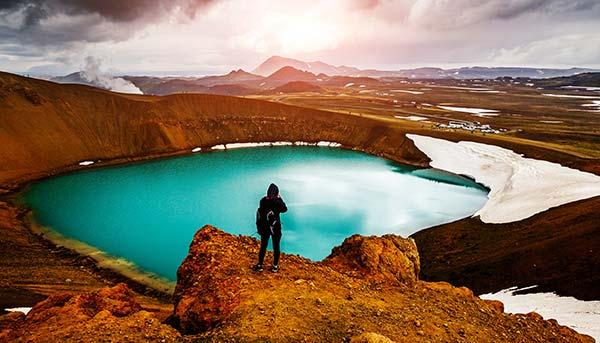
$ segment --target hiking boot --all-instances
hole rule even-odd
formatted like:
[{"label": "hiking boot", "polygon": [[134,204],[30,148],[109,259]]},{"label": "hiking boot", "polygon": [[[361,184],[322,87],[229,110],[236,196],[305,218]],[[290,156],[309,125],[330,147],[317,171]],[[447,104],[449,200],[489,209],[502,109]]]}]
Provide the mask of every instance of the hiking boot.
[{"label": "hiking boot", "polygon": [[258,272],[262,272],[264,269],[263,270],[263,265],[261,264],[257,264],[251,268],[253,269],[253,270]]},{"label": "hiking boot", "polygon": [[271,268],[271,272],[275,273],[278,272],[279,267],[277,266],[279,265],[273,265]]}]

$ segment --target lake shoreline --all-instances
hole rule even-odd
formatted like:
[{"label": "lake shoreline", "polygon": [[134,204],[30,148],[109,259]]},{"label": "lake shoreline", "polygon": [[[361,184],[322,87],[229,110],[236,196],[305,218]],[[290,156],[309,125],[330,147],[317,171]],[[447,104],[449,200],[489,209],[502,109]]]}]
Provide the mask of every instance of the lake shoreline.
[{"label": "lake shoreline", "polygon": [[[135,280],[140,276],[144,277],[149,273],[134,268],[125,273],[109,268],[103,267],[101,262],[94,259],[88,254],[83,254],[77,251],[74,246],[68,246],[64,240],[52,240],[33,227],[37,225],[32,219],[32,210],[22,202],[22,198],[32,184],[51,178],[70,174],[82,171],[149,162],[177,157],[216,152],[220,150],[210,149],[216,145],[195,145],[201,147],[201,151],[194,152],[190,149],[151,155],[118,157],[111,159],[103,159],[101,163],[96,163],[89,165],[72,164],[46,172],[26,175],[18,180],[5,182],[0,189],[0,204],[10,215],[0,219],[0,224],[10,222],[12,226],[18,226],[26,228],[29,232],[22,232],[20,239],[30,240],[32,245],[41,246],[47,251],[57,252],[53,256],[65,263],[71,263],[74,258],[78,259],[79,266],[85,269],[81,274],[82,278],[92,271],[104,283],[112,284],[125,283],[133,290],[141,294],[146,295],[166,304],[171,303],[172,291],[166,292],[159,289],[166,287],[172,288],[172,283],[156,280],[158,287],[152,287],[146,283]],[[38,300],[41,294],[50,295],[55,293],[54,282],[44,282],[44,280],[36,280],[40,283],[34,283],[35,295],[30,298]],[[340,144],[337,148],[357,151],[391,160],[396,163],[408,165],[415,167],[427,167],[420,163],[409,164],[404,161],[400,162],[385,156],[379,156],[356,148],[352,148]],[[61,289],[68,292],[77,292],[80,288],[62,284]],[[22,294],[27,295],[26,288],[23,288]],[[91,249],[95,253],[102,251],[98,249]],[[34,268],[44,269],[44,267],[30,266]],[[231,144],[229,141],[221,144]],[[15,280],[15,284],[21,283]],[[18,250],[13,253],[19,254]]]},{"label": "lake shoreline", "polygon": [[[143,282],[130,271],[125,273],[103,265],[103,261],[97,259],[99,250],[95,249],[88,249],[88,253],[84,253],[76,247],[73,240],[53,239],[47,235],[49,230],[36,223],[29,208],[15,204],[15,197],[22,196],[23,189],[0,196],[0,216],[3,222],[10,221],[16,232],[12,232],[12,235],[7,235],[9,239],[1,242],[6,245],[3,251],[12,250],[12,254],[4,255],[5,259],[16,255],[21,262],[18,263],[20,269],[34,268],[36,274],[41,273],[43,277],[23,280],[27,286],[20,293],[24,295],[26,299],[30,298],[39,301],[40,295],[52,295],[58,291],[74,292],[91,287],[95,288],[103,284],[110,284],[125,283],[132,289],[142,295],[148,296],[166,304],[171,302],[172,292],[161,291],[167,284],[156,283],[159,287],[153,287]],[[56,263],[60,266],[64,265],[74,267],[67,273],[71,278],[56,278],[55,271],[35,263],[39,257],[36,252],[41,249],[45,252],[50,252],[48,257],[41,253],[43,259],[48,261],[50,268],[55,268]],[[11,277],[6,277],[10,284],[19,288],[21,283]],[[23,265],[22,259],[31,259],[31,265]],[[20,249],[19,243],[25,243],[25,247],[31,247],[35,249]],[[53,280],[48,280],[46,273],[55,276]],[[34,291],[30,295],[26,290],[30,288]],[[0,232],[7,229],[2,225]],[[140,272],[143,277],[148,273]],[[22,305],[29,305],[27,301]],[[93,276],[90,281],[90,272]],[[80,276],[80,280],[75,278]]]},{"label": "lake shoreline", "polygon": [[[308,146],[304,143],[297,146],[262,147],[247,149],[236,149],[208,154],[198,154],[104,169],[97,169],[55,177],[33,185],[26,190],[23,203],[34,211],[38,225],[30,215],[31,226],[37,234],[41,232],[54,243],[62,245],[99,260],[101,266],[109,266],[136,280],[162,290],[166,286],[155,275],[145,274],[144,270],[175,281],[175,273],[195,229],[204,224],[216,225],[231,233],[248,235],[254,231],[253,215],[255,202],[264,192],[264,180],[270,180],[284,187],[284,197],[292,209],[284,221],[289,234],[283,245],[284,251],[320,261],[345,238],[353,234],[378,235],[392,233],[407,236],[421,229],[471,216],[487,201],[487,190],[459,175],[431,169],[418,169],[348,149],[342,150],[334,147]],[[304,235],[317,243],[313,248],[294,237]],[[223,181],[243,179],[244,189]],[[314,222],[310,219],[331,216],[334,221]],[[203,189],[213,195],[205,195],[197,189]],[[395,207],[394,211],[381,210],[390,206]],[[324,193],[315,199],[315,191]],[[362,202],[371,197],[371,205]],[[180,199],[173,206],[171,199]],[[238,204],[235,208],[230,208],[231,203]]]}]

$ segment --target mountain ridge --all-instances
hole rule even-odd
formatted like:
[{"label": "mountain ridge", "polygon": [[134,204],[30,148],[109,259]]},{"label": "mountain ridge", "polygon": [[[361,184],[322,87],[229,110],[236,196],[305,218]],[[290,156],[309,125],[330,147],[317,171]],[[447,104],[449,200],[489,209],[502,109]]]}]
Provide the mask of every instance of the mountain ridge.
[{"label": "mountain ridge", "polygon": [[304,71],[308,71],[316,75],[320,74],[333,75],[347,75],[355,72],[359,72],[360,70],[356,68],[344,66],[334,66],[321,61],[307,62],[296,59],[288,58],[276,55],[270,57],[254,69],[252,73],[260,75],[267,76],[272,74],[283,67],[288,66]]},{"label": "mountain ridge", "polygon": [[[593,75],[596,70],[585,68],[553,69],[549,68],[511,67],[485,67],[477,66],[446,69],[435,67],[424,67],[392,71],[369,69],[362,70],[354,67],[342,66],[334,66],[321,61],[309,62],[278,56],[271,56],[251,72],[240,69],[233,69],[228,74],[190,77],[118,76],[102,75],[102,82],[86,77],[85,71],[50,78],[52,82],[83,84],[116,91],[128,92],[127,88],[115,89],[109,87],[113,84],[120,85],[129,83],[144,94],[163,95],[178,93],[197,93],[239,95],[255,94],[274,89],[286,83],[297,81],[318,83],[319,86],[327,83],[331,86],[339,86],[348,83],[364,82],[357,79],[352,80],[348,78],[365,78],[371,81],[396,81],[400,79],[425,79],[429,80],[446,79],[462,80],[473,79],[521,78],[539,82],[550,79],[549,84],[574,85],[581,85],[581,80],[570,82],[566,80],[550,80],[562,77],[566,78],[588,74]],[[340,83],[342,78],[348,79],[346,83]],[[587,77],[587,81],[594,77]]]},{"label": "mountain ridge", "polygon": [[320,61],[308,62],[297,59],[275,55],[270,57],[258,66],[252,72],[255,74],[266,76],[285,66],[290,66],[300,70],[311,72],[315,74],[323,73],[332,76],[336,75],[343,76],[391,77],[422,78],[444,78],[467,79],[507,77],[518,77],[541,78],[570,76],[587,72],[600,72],[600,70],[588,68],[546,68],[524,67],[490,67],[474,66],[444,69],[437,67],[421,67],[417,68],[393,70],[361,69],[355,67],[343,66],[336,66]]}]

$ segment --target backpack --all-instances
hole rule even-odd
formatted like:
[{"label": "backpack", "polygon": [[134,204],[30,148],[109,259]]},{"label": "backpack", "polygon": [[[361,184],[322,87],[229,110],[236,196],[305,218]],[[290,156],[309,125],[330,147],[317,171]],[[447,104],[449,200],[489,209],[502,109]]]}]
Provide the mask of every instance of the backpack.
[{"label": "backpack", "polygon": [[277,222],[277,217],[272,209],[265,212],[264,209],[261,214],[261,209],[259,208],[256,213],[256,220],[257,232],[262,235],[265,234],[269,234],[273,235],[275,226]]}]

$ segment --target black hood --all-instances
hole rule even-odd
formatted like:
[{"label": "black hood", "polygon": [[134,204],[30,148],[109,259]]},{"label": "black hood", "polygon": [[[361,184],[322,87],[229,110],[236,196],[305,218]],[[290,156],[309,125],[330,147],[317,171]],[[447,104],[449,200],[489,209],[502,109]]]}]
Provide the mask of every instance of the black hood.
[{"label": "black hood", "polygon": [[277,197],[279,195],[279,191],[278,187],[275,184],[271,183],[267,191],[267,196],[271,198]]}]

